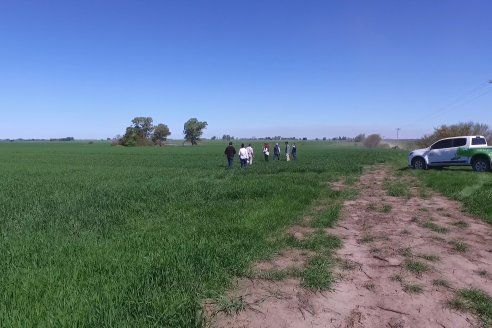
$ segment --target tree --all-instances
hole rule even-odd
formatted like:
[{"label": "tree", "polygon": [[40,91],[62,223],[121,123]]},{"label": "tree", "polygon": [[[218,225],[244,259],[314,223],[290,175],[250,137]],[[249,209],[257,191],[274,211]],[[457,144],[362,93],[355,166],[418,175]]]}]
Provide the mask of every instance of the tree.
[{"label": "tree", "polygon": [[199,140],[200,142],[200,137],[203,133],[203,129],[207,128],[208,123],[204,121],[200,122],[197,118],[190,118],[184,125],[184,129],[183,134],[185,135],[185,139],[186,141],[190,141],[192,145],[196,145]]},{"label": "tree", "polygon": [[424,135],[417,143],[418,146],[423,147],[428,147],[436,141],[440,139],[451,137],[471,135],[483,135],[487,140],[489,144],[492,143],[492,132],[487,124],[478,123],[470,122],[462,122],[457,124],[451,125],[442,125],[438,128],[434,128],[434,133],[428,135]]},{"label": "tree", "polygon": [[161,123],[157,125],[154,129],[152,136],[152,140],[155,144],[159,144],[159,146],[162,146],[162,141],[166,141],[167,137],[172,134],[171,133],[167,125]]},{"label": "tree", "polygon": [[146,146],[154,144],[158,144],[161,145],[163,140],[166,140],[167,136],[171,134],[167,125],[163,124],[158,124],[155,128],[153,125],[153,119],[150,117],[135,117],[132,121],[132,125],[126,128],[126,132],[122,137],[118,139],[117,143],[124,146]]},{"label": "tree", "polygon": [[363,142],[365,138],[365,134],[362,133],[358,135],[354,138],[354,142]]},{"label": "tree", "polygon": [[363,144],[365,147],[369,148],[373,148],[378,147],[381,141],[381,136],[378,134],[372,134],[368,136],[364,139]]},{"label": "tree", "polygon": [[140,132],[143,137],[143,138],[148,139],[150,138],[153,130],[154,129],[153,124],[153,119],[150,117],[135,117],[132,121],[133,124],[133,128]]}]

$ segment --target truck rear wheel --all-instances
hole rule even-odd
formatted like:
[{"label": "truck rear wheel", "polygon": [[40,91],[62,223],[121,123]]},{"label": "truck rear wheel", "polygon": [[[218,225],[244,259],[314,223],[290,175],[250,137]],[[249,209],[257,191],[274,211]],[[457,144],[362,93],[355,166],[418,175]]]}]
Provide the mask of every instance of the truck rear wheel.
[{"label": "truck rear wheel", "polygon": [[479,172],[485,172],[490,171],[490,160],[489,162],[488,158],[482,157],[478,157],[472,161],[472,167],[474,171]]}]

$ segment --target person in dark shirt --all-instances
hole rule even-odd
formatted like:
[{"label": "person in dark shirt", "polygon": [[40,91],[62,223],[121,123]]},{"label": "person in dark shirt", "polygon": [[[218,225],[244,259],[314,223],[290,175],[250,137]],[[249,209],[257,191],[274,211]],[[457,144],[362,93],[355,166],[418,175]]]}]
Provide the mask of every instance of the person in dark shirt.
[{"label": "person in dark shirt", "polygon": [[280,160],[280,147],[278,143],[276,143],[274,147],[274,160]]},{"label": "person in dark shirt", "polygon": [[229,142],[229,144],[226,148],[224,152],[225,156],[226,155],[228,162],[228,167],[231,168],[233,167],[234,157],[236,153],[236,151],[233,145],[232,146],[232,142]]}]

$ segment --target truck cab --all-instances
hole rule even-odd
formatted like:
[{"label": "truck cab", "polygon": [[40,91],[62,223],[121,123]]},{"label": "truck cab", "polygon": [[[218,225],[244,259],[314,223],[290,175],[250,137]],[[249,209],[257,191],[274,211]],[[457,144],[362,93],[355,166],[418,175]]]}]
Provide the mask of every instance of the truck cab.
[{"label": "truck cab", "polygon": [[475,171],[490,171],[492,164],[492,147],[488,147],[486,138],[482,136],[460,136],[456,137],[442,139],[437,141],[427,148],[419,149],[410,152],[408,156],[408,165],[417,169],[424,169],[430,167],[462,166],[471,165]]}]

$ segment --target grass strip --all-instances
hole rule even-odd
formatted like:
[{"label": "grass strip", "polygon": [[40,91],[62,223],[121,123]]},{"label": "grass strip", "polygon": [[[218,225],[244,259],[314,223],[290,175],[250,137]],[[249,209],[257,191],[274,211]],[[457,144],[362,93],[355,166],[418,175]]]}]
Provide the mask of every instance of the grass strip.
[{"label": "grass strip", "polygon": [[461,289],[456,292],[454,299],[449,302],[450,307],[460,311],[467,311],[472,313],[477,316],[483,328],[487,328],[492,327],[492,298],[484,292],[480,290],[476,289]]}]

